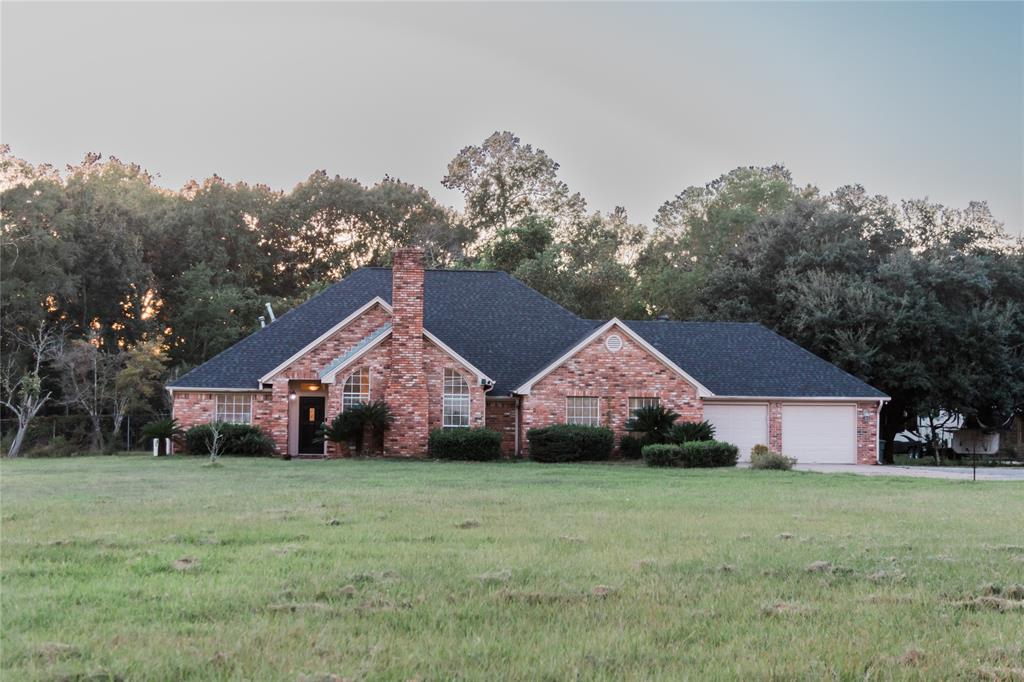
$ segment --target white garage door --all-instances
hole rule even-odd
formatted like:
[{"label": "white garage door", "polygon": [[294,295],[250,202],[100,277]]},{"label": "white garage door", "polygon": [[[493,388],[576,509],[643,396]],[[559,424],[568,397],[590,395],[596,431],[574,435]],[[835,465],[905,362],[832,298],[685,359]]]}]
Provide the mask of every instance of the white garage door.
[{"label": "white garage door", "polygon": [[782,405],[782,439],[783,453],[805,463],[856,464],[856,408],[852,405],[790,405]]},{"label": "white garage door", "polygon": [[704,407],[704,418],[715,426],[715,439],[735,444],[739,449],[739,460],[749,461],[751,448],[757,444],[768,444],[768,405],[722,404],[710,404],[706,403]]}]

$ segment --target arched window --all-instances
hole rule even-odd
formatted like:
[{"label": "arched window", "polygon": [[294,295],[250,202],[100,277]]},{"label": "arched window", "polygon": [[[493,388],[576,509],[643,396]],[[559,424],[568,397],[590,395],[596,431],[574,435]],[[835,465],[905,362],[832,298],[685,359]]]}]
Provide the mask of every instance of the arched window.
[{"label": "arched window", "polygon": [[468,428],[470,424],[470,395],[468,383],[457,371],[450,369],[444,369],[443,396],[443,420],[442,424],[444,428]]},{"label": "arched window", "polygon": [[365,367],[352,373],[346,380],[343,386],[342,397],[342,407],[343,411],[361,402],[369,402],[370,395],[370,383],[369,370]]}]

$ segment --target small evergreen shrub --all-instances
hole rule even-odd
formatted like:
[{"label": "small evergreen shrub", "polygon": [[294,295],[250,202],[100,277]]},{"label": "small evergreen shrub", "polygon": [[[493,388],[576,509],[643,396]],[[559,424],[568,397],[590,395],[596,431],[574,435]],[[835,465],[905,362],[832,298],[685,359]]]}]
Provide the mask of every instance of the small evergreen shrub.
[{"label": "small evergreen shrub", "polygon": [[738,447],[729,443],[711,440],[704,441],[692,441],[681,444],[680,448],[683,467],[693,468],[734,467],[738,460]]},{"label": "small evergreen shrub", "polygon": [[603,427],[561,424],[529,429],[527,435],[531,459],[541,462],[566,462],[590,460],[609,460],[614,444],[614,435],[611,429]]},{"label": "small evergreen shrub", "polygon": [[751,449],[751,469],[791,470],[796,461],[796,459],[785,456],[784,454],[773,451],[766,445],[758,444]]},{"label": "small evergreen shrub", "polygon": [[[220,425],[223,445],[220,449],[221,453],[228,455],[249,456],[271,456],[274,451],[274,445],[271,439],[258,427],[252,425],[224,423]],[[209,455],[209,445],[211,434],[211,428],[209,424],[203,424],[192,427],[185,432],[184,438],[189,453],[199,455]]]},{"label": "small evergreen shrub", "polygon": [[620,438],[619,447],[620,455],[622,459],[629,459],[631,460],[640,459],[642,455],[641,452],[644,442],[642,438],[629,435],[625,435]]},{"label": "small evergreen shrub", "polygon": [[738,449],[735,445],[717,441],[709,440],[707,441],[693,441],[680,444],[654,444],[645,446],[642,450],[643,457],[647,466],[698,468],[727,467],[735,465],[738,459]]},{"label": "small evergreen shrub", "polygon": [[435,429],[430,432],[428,444],[428,453],[430,457],[439,459],[484,461],[497,459],[501,457],[501,434],[497,431],[486,428],[460,428],[458,429]]},{"label": "small evergreen shrub", "polygon": [[671,467],[680,466],[681,456],[679,445],[669,444],[651,444],[642,447],[642,456],[647,466],[658,467]]},{"label": "small evergreen shrub", "polygon": [[30,448],[24,451],[25,458],[45,458],[68,457],[73,456],[78,450],[77,446],[62,436],[58,436],[51,438],[48,442],[35,444]]},{"label": "small evergreen shrub", "polygon": [[715,432],[715,428],[709,421],[703,421],[699,422],[678,422],[671,429],[668,435],[668,441],[677,444],[694,441],[709,441],[714,439]]}]

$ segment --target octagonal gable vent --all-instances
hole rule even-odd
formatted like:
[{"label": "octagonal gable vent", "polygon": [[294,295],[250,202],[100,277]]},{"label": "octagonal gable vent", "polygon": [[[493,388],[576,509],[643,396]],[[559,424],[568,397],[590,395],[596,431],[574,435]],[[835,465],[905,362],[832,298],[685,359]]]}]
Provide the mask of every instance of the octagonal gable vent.
[{"label": "octagonal gable vent", "polygon": [[608,336],[605,342],[606,349],[612,352],[618,352],[623,346],[622,338],[616,334]]}]

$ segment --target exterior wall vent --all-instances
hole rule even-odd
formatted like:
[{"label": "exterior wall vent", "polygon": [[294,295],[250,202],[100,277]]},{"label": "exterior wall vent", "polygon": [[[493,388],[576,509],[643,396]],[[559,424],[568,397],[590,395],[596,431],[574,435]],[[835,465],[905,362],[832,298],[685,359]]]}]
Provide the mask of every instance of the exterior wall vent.
[{"label": "exterior wall vent", "polygon": [[605,345],[608,351],[615,353],[622,349],[623,343],[622,339],[618,334],[613,334],[606,338]]}]

